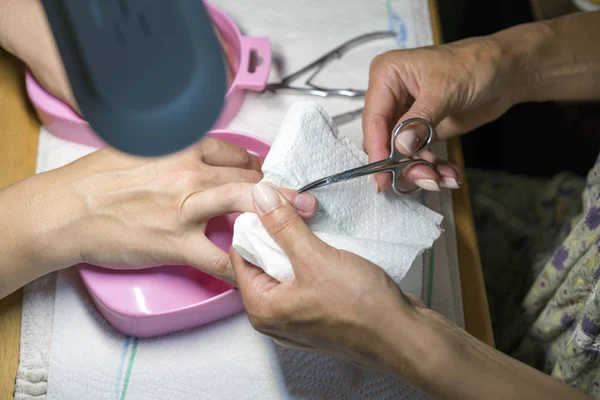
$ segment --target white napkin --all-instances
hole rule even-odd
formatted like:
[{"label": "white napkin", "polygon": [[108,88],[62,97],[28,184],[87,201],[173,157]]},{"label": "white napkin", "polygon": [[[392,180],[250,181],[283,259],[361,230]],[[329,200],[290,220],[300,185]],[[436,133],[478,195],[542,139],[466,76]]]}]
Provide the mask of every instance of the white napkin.
[{"label": "white napkin", "polygon": [[[355,253],[380,266],[399,284],[415,259],[424,249],[429,248],[441,233],[440,225],[442,216],[421,205],[413,196],[399,196],[393,193],[378,194],[368,176],[365,176],[312,191],[319,199],[319,213],[307,223],[318,237],[334,247]],[[278,186],[297,189],[310,182],[328,175],[367,164],[367,155],[340,134],[327,113],[315,103],[304,101],[293,104],[284,120],[279,133],[263,165],[264,180]],[[236,220],[232,245],[244,258],[262,268],[267,273],[280,281],[284,281],[293,277],[293,269],[286,256],[265,230],[256,214],[246,212]]]}]

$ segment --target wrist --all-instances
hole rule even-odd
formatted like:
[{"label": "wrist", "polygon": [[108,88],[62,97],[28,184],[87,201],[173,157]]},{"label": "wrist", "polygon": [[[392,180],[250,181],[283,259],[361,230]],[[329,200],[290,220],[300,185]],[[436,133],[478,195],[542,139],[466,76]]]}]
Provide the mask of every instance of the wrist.
[{"label": "wrist", "polygon": [[68,189],[60,189],[53,172],[48,172],[28,178],[17,184],[17,189],[21,192],[19,198],[28,200],[19,202],[22,210],[19,220],[24,222],[23,227],[30,238],[30,256],[32,262],[40,265],[44,273],[51,272],[74,265],[80,262],[78,247],[72,229],[73,223],[80,211],[71,203],[75,196],[71,196],[67,193]]},{"label": "wrist", "polygon": [[0,242],[0,299],[34,280],[58,269],[70,266],[77,262],[77,252],[67,250],[66,242],[52,220],[59,217],[51,200],[47,197],[48,192],[40,180],[40,176],[34,176],[0,190],[0,228],[2,235]]},{"label": "wrist", "polygon": [[491,35],[488,38],[496,45],[507,69],[507,87],[511,94],[512,105],[536,100],[540,95],[544,83],[539,72],[536,60],[544,45],[548,41],[549,31],[544,23],[531,23],[510,28]]},{"label": "wrist", "polygon": [[428,308],[414,308],[410,318],[400,316],[396,316],[393,320],[396,326],[394,331],[406,333],[404,337],[388,341],[388,345],[394,351],[388,351],[389,369],[396,375],[407,383],[435,398],[443,399],[448,398],[474,399],[481,394],[472,387],[473,380],[482,379],[485,374],[481,373],[481,369],[487,370],[489,360],[485,348],[493,349],[474,338],[438,313]]},{"label": "wrist", "polygon": [[406,381],[436,399],[455,399],[474,400],[482,398],[491,399],[542,398],[569,399],[582,399],[587,398],[584,394],[557,380],[498,351],[473,337],[432,310],[421,308],[417,308],[415,322],[408,325],[399,319],[398,329],[410,329],[412,333],[407,343],[399,343],[397,339],[395,348],[408,347],[413,351],[403,353],[407,358],[408,368],[392,370],[400,377],[404,379],[403,371],[410,370]]},{"label": "wrist", "polygon": [[429,394],[437,392],[440,381],[440,377],[447,373],[447,369],[451,366],[454,356],[457,352],[454,348],[461,347],[462,341],[460,333],[461,329],[448,321],[438,313],[427,308],[399,306],[392,312],[388,312],[386,317],[381,319],[387,321],[387,329],[382,329],[383,334],[380,340],[380,346],[381,360],[389,371],[407,383]]}]

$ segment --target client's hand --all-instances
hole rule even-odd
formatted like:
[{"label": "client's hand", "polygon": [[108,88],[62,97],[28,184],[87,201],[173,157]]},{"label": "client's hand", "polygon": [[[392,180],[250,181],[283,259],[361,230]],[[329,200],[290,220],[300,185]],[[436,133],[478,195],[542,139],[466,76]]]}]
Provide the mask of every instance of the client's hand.
[{"label": "client's hand", "polygon": [[[67,266],[82,262],[115,268],[135,268],[142,265],[189,264],[232,283],[234,277],[229,256],[205,237],[207,222],[213,217],[230,213],[255,211],[250,188],[263,177],[260,171],[261,161],[241,148],[212,138],[207,138],[183,152],[159,159],[138,158],[107,148],[80,159],[62,168],[39,175],[21,183],[32,189],[29,202],[36,221],[40,221],[39,231],[44,233],[41,243],[46,245],[41,254],[60,259],[59,265]],[[285,191],[287,198],[295,203],[303,216],[310,217],[316,212],[316,198],[307,194],[298,195],[293,191]]]},{"label": "client's hand", "polygon": [[421,321],[429,318],[432,312],[422,307],[422,301],[411,295],[405,295],[383,270],[361,257],[329,246],[314,235],[282,194],[268,184],[260,183],[252,191],[258,215],[266,229],[291,260],[295,274],[295,279],[281,283],[246,261],[232,249],[231,254],[237,283],[252,325],[259,331],[273,337],[279,344],[329,355],[371,368],[402,373],[403,377],[413,383],[417,383],[418,377],[413,361],[417,359],[427,363],[430,352],[422,348],[425,344],[423,332],[425,325]]}]

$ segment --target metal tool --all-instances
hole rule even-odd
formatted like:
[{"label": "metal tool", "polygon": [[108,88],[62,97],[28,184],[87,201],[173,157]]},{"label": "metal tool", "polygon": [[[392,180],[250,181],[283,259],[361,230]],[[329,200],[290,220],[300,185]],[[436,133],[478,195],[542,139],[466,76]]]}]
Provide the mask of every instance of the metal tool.
[{"label": "metal tool", "polygon": [[[313,79],[323,70],[325,66],[335,59],[339,59],[344,56],[347,52],[367,42],[387,38],[391,38],[395,37],[396,33],[392,31],[379,31],[358,36],[342,44],[299,70],[284,77],[280,82],[268,84],[264,91],[276,92],[281,90],[294,91],[306,94],[322,97],[336,96],[353,98],[365,96],[367,90],[361,89],[343,88],[329,88],[317,85],[313,83]],[[305,82],[306,87],[293,86],[293,82],[303,75],[307,74],[311,71],[313,71]]]},{"label": "metal tool", "polygon": [[340,126],[348,123],[359,117],[361,117],[364,109],[364,107],[360,107],[360,108],[346,112],[342,113],[332,117],[332,119],[336,126]]},{"label": "metal tool", "polygon": [[[401,195],[412,193],[419,190],[418,187],[411,190],[402,190],[399,185],[399,179],[403,171],[408,167],[415,164],[424,164],[434,168],[432,164],[426,160],[415,157],[427,149],[428,149],[433,139],[434,133],[433,128],[429,122],[423,119],[417,118],[413,118],[405,121],[396,127],[393,133],[391,141],[391,151],[390,156],[386,159],[348,170],[315,181],[299,189],[298,192],[301,193],[321,187],[345,181],[367,175],[389,171],[392,175],[392,188],[396,194]],[[427,129],[427,135],[426,139],[417,151],[412,156],[407,156],[401,153],[396,149],[395,140],[399,133],[409,125],[419,123],[424,124]]]}]

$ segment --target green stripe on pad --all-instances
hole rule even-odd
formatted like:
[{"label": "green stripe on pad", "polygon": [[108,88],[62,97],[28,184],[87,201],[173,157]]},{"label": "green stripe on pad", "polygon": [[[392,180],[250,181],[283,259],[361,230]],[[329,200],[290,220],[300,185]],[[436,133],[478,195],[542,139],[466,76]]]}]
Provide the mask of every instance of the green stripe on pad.
[{"label": "green stripe on pad", "polygon": [[136,354],[139,341],[139,337],[135,337],[130,355],[127,369],[121,394],[120,400],[124,400],[126,397],[127,390],[130,379],[133,366]]}]

